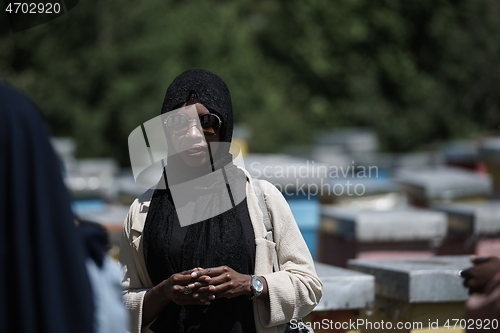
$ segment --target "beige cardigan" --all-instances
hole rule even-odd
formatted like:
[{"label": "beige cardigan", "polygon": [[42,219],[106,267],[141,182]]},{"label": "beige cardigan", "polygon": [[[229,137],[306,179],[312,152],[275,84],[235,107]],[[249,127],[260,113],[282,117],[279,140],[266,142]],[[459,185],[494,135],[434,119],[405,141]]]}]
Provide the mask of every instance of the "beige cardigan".
[{"label": "beige cardigan", "polygon": [[[270,182],[260,180],[261,186],[273,224],[274,243],[266,240],[266,229],[263,223],[261,210],[251,182],[247,182],[246,191],[248,208],[255,236],[256,251],[255,262],[255,275],[264,276],[268,286],[270,302],[254,299],[253,304],[257,333],[280,333],[284,331],[284,324],[288,322],[293,318],[300,318],[311,312],[318,303],[322,294],[322,284],[316,274],[311,255],[295,221],[287,202],[279,191]],[[119,260],[124,266],[124,276],[122,282],[124,290],[124,301],[131,314],[131,333],[150,332],[148,326],[142,327],[142,312],[144,293],[153,286],[148,274],[143,255],[142,232],[153,191],[149,190],[134,201],[130,208],[122,233]],[[273,273],[273,264],[272,260],[275,246],[277,250],[281,271]],[[249,179],[248,171],[243,170]]]}]

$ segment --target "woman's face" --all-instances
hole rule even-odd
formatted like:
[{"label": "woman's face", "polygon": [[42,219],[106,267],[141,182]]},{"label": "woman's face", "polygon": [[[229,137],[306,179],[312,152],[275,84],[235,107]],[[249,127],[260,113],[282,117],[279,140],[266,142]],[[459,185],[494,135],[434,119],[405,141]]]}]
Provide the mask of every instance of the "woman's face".
[{"label": "woman's face", "polygon": [[[208,109],[200,103],[197,103],[186,108],[184,103],[181,107],[181,109],[169,113],[169,115],[178,116],[185,115],[189,120],[186,129],[175,133],[175,134],[169,131],[171,141],[174,148],[186,165],[190,167],[198,167],[211,162],[210,153],[213,157],[217,150],[218,146],[217,144],[209,146],[210,143],[220,141],[220,136],[219,131],[215,132],[217,134],[204,134],[203,130],[201,126],[199,116],[201,115],[210,113]],[[187,119],[182,118],[184,122]]]}]

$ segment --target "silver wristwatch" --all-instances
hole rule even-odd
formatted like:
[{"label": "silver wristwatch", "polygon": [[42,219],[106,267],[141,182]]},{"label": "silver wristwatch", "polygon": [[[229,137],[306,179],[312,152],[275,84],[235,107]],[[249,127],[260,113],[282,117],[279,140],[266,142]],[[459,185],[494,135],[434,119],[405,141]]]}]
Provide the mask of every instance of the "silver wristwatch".
[{"label": "silver wristwatch", "polygon": [[252,289],[253,295],[253,296],[249,298],[252,299],[259,297],[262,293],[264,286],[264,285],[261,279],[258,277],[254,275],[252,275],[250,288]]}]

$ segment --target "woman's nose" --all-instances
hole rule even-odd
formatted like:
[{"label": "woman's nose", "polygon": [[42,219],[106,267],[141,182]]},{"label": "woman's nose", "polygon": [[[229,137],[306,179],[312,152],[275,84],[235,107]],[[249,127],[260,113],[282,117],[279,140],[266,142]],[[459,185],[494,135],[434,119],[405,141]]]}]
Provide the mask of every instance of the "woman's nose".
[{"label": "woman's nose", "polygon": [[202,130],[199,124],[197,123],[191,123],[186,134],[186,136],[190,138],[191,139],[198,141],[199,140],[204,140],[204,135]]}]

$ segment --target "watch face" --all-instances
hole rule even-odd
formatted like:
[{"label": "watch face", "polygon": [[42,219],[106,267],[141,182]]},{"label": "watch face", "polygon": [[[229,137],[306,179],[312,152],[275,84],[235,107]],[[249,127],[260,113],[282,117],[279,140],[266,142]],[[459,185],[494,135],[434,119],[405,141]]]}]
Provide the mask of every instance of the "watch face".
[{"label": "watch face", "polygon": [[261,280],[259,278],[255,277],[253,277],[252,280],[252,288],[258,293],[262,292],[263,288],[263,284]]}]

